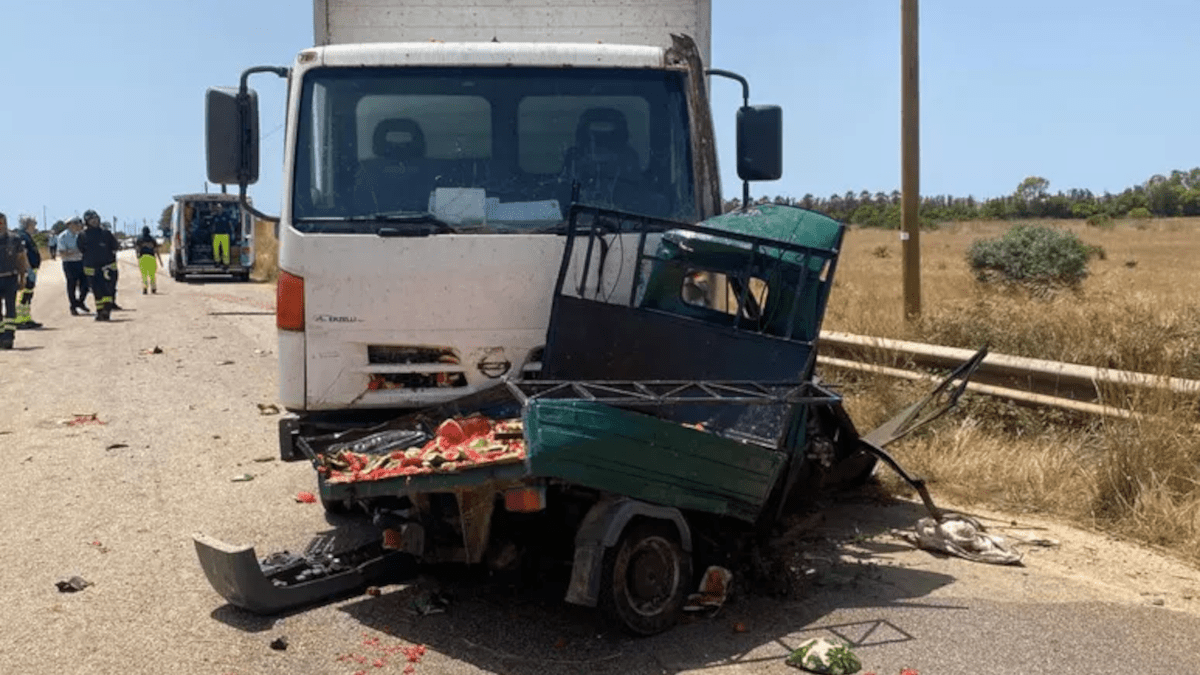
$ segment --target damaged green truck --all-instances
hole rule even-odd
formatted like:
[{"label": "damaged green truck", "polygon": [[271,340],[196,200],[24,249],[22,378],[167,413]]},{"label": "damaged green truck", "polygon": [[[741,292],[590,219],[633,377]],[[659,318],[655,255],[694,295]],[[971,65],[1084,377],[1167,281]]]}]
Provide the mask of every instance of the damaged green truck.
[{"label": "damaged green truck", "polygon": [[[704,564],[725,558],[720,543],[756,537],[820,493],[863,483],[882,459],[918,489],[931,511],[938,514],[920,480],[911,478],[884,452],[884,446],[951,409],[984,353],[980,352],[922,400],[868,435],[859,433],[842,406],[842,398],[815,376],[817,341],[845,232],[844,225],[813,211],[765,204],[693,224],[653,218],[576,204],[570,211],[540,374],[499,381],[496,386],[448,404],[422,409],[373,427],[299,437],[295,446],[317,471],[320,497],[328,510],[368,513],[379,531],[378,540],[350,551],[314,547],[302,554],[275,554],[260,560],[251,546],[234,546],[197,534],[194,546],[212,587],[233,605],[267,615],[350,593],[370,583],[411,579],[424,564],[454,563],[505,568],[551,559],[570,565],[566,602],[599,607],[632,634],[651,635],[674,626]],[[630,292],[608,293],[604,277],[613,273],[613,247],[637,248]]]}]

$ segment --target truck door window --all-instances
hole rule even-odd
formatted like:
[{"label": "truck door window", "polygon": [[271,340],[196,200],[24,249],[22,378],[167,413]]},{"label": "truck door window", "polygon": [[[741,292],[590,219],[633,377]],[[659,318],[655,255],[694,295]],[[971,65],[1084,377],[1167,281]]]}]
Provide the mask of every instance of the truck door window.
[{"label": "truck door window", "polygon": [[750,276],[745,282],[740,278],[719,273],[692,271],[684,276],[680,297],[688,305],[713,309],[729,315],[738,315],[742,318],[756,322],[762,319],[768,296],[768,285],[764,280]]},{"label": "truck door window", "polygon": [[488,159],[492,153],[492,119],[490,103],[484,98],[471,95],[446,96],[432,95],[369,95],[360,99],[355,111],[358,157],[360,161],[377,157],[373,145],[374,135],[380,124],[387,120],[398,119],[411,120],[422,132],[425,142],[424,157],[430,159]]},{"label": "truck door window", "polygon": [[646,99],[636,97],[556,96],[530,96],[522,99],[518,107],[517,121],[518,139],[518,163],[523,172],[535,174],[558,174],[564,169],[564,157],[577,143],[577,132],[584,113],[593,109],[610,109],[624,116],[627,126],[627,143],[638,156],[638,170],[646,170],[650,153],[649,103]]}]

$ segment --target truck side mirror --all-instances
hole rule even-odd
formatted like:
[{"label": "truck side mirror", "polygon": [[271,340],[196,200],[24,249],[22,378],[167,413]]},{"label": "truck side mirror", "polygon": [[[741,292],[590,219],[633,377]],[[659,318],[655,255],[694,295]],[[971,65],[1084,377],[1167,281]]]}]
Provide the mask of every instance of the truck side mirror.
[{"label": "truck side mirror", "polygon": [[738,177],[745,181],[763,181],[778,180],[782,175],[782,112],[780,106],[770,105],[745,105],[738,110],[736,119],[737,165]]},{"label": "truck side mirror", "polygon": [[245,108],[239,104],[237,88],[208,88],[206,96],[206,139],[207,173],[209,183],[251,185],[257,182],[259,169],[259,134],[257,93],[249,88]]}]

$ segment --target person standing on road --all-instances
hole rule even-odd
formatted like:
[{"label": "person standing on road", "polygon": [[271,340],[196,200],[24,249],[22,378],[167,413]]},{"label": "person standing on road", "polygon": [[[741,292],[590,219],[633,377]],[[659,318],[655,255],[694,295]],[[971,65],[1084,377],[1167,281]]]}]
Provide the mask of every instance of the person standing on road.
[{"label": "person standing on road", "polygon": [[212,223],[213,256],[215,264],[220,264],[227,268],[230,263],[230,248],[233,226],[228,212],[221,210],[211,216]]},{"label": "person standing on road", "polygon": [[135,247],[141,276],[143,294],[147,294],[147,285],[150,292],[156,294],[156,274],[158,265],[161,265],[161,260],[156,239],[152,235],[149,227],[143,227],[141,235],[135,243]]},{"label": "person standing on road", "polygon": [[19,294],[16,317],[16,329],[37,329],[42,328],[42,324],[33,320],[31,314],[31,306],[41,261],[40,253],[35,239],[37,220],[31,216],[22,216],[20,220],[21,228],[17,233],[24,243],[29,268],[25,275]]},{"label": "person standing on road", "polygon": [[61,221],[56,221],[56,222],[49,232],[47,245],[49,254],[51,260],[57,260],[57,236],[56,232],[61,232],[64,228],[65,224]]},{"label": "person standing on road", "polygon": [[[111,278],[111,290],[112,300],[110,304],[111,310],[118,311],[123,311],[123,308],[117,304],[116,299],[119,286],[119,266],[114,262]],[[115,239],[115,235],[112,235],[111,229],[112,225],[109,223],[102,223],[103,230],[108,232]],[[118,240],[117,245],[117,250],[120,251],[120,243]]]},{"label": "person standing on road", "polygon": [[0,213],[0,299],[2,322],[0,322],[0,349],[13,349],[15,335],[16,299],[19,283],[28,270],[28,263],[23,241],[14,234],[9,233],[5,214]]},{"label": "person standing on road", "polygon": [[109,321],[113,305],[113,287],[115,283],[116,257],[119,245],[112,233],[102,228],[99,215],[93,210],[87,210],[83,217],[85,228],[77,243],[82,254],[84,273],[90,277],[92,293],[96,301],[96,321]]},{"label": "person standing on road", "polygon": [[85,313],[91,312],[85,303],[89,286],[87,277],[84,273],[83,257],[78,245],[78,239],[83,229],[83,225],[81,219],[74,217],[67,222],[67,228],[60,233],[57,238],[66,284],[66,289],[71,315],[78,315],[79,310]]}]

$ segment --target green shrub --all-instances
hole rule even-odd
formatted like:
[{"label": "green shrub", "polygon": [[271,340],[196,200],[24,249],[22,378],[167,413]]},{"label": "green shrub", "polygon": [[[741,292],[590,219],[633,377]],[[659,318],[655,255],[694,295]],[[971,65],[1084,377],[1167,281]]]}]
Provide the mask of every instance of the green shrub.
[{"label": "green shrub", "polygon": [[1037,225],[1020,224],[1015,226],[999,238],[975,241],[967,252],[967,262],[979,281],[1006,281],[1035,287],[1058,286],[1076,286],[1088,275],[1087,266],[1090,250],[1076,235],[1068,231]]},{"label": "green shrub", "polygon": [[1111,216],[1106,213],[1094,213],[1088,217],[1086,222],[1089,226],[1101,228],[1107,228],[1115,226],[1115,224]]},{"label": "green shrub", "polygon": [[1128,218],[1141,220],[1153,218],[1151,212],[1145,207],[1137,207],[1128,211]]}]

